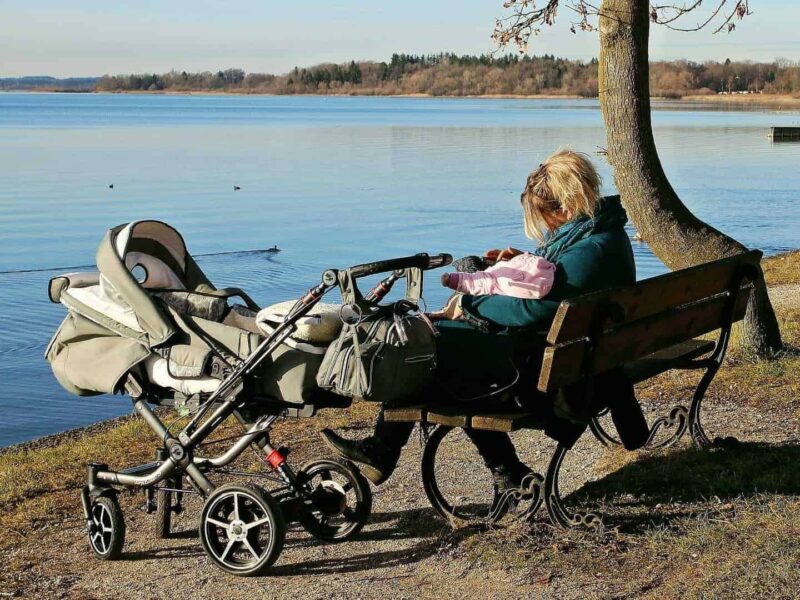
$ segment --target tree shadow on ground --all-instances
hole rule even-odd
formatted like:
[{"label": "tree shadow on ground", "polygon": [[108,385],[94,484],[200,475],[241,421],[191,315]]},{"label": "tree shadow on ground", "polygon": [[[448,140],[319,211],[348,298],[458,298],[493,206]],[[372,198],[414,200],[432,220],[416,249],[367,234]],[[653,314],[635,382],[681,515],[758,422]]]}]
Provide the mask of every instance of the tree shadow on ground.
[{"label": "tree shadow on ground", "polygon": [[696,514],[697,510],[684,506],[713,500],[718,503],[760,494],[787,495],[800,495],[800,445],[774,445],[763,443],[737,443],[729,446],[703,450],[691,448],[645,456],[596,481],[588,483],[564,499],[568,506],[580,505],[590,509],[607,500],[614,507],[612,512],[632,512],[634,515],[614,514],[613,525],[631,532],[684,515]]},{"label": "tree shadow on ground", "polygon": [[198,540],[198,545],[186,546],[168,546],[137,551],[124,551],[120,559],[124,561],[132,560],[155,559],[168,559],[199,557],[204,554]]},{"label": "tree shadow on ground", "polygon": [[354,553],[345,557],[338,556],[319,560],[305,560],[288,564],[280,564],[269,571],[269,576],[303,576],[336,573],[353,573],[404,566],[420,562],[439,553],[444,544],[457,544],[485,529],[481,526],[465,527],[453,530],[429,508],[388,513],[376,513],[369,522],[394,523],[379,530],[360,533],[354,540],[362,541],[386,541],[419,538],[413,545],[391,550]]},{"label": "tree shadow on ground", "polygon": [[[392,512],[373,513],[369,518],[367,530],[362,530],[354,539],[361,541],[383,542],[388,541],[397,541],[409,539],[441,537],[443,533],[451,531],[451,527],[431,508],[423,508]],[[301,537],[291,540],[287,540],[287,546],[313,546],[324,545],[330,543],[315,538],[306,533],[300,525],[293,525],[293,530],[299,532]],[[376,529],[377,524],[382,526]]]},{"label": "tree shadow on ground", "polygon": [[[418,540],[414,542],[407,542],[403,547],[381,552],[371,551],[316,560],[302,560],[287,564],[280,563],[268,571],[267,575],[288,576],[334,573],[351,573],[411,564],[421,561],[438,553],[443,542],[456,543],[480,532],[482,527],[465,527],[454,531],[430,508],[372,514],[367,530],[361,532],[352,539],[357,542],[393,542],[405,540]],[[160,558],[182,558],[203,556],[203,551],[198,544],[190,546],[170,546],[124,553],[123,560],[138,560]],[[287,547],[304,548],[331,544],[325,541],[318,540],[297,526],[291,532],[298,534],[297,538],[287,540]],[[172,534],[170,538],[177,539],[197,538],[197,529],[187,529]],[[374,524],[380,524],[379,528],[374,528]]]}]

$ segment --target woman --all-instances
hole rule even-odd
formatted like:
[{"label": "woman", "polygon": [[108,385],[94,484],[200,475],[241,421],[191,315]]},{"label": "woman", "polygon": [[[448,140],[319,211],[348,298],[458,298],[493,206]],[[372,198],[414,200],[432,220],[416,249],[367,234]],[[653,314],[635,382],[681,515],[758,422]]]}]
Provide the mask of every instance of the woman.
[{"label": "woman", "polygon": [[[586,155],[561,148],[537,167],[529,176],[521,198],[525,234],[541,243],[534,253],[557,265],[553,288],[544,299],[535,300],[496,295],[454,297],[439,315],[437,349],[440,379],[474,378],[476,372],[490,372],[499,380],[507,379],[509,366],[520,348],[541,348],[542,333],[548,331],[561,300],[606,288],[635,283],[635,269],[632,248],[624,226],[628,219],[617,197],[600,198],[600,177]],[[349,441],[328,430],[322,432],[323,438],[341,456],[360,464],[364,474],[377,485],[386,480],[393,471],[414,424],[385,422],[381,411],[373,435],[359,441]],[[519,459],[508,436],[502,433],[467,430],[500,487],[516,487],[529,470]],[[524,370],[528,377],[537,375],[540,358],[533,352],[536,362],[528,361]]]}]

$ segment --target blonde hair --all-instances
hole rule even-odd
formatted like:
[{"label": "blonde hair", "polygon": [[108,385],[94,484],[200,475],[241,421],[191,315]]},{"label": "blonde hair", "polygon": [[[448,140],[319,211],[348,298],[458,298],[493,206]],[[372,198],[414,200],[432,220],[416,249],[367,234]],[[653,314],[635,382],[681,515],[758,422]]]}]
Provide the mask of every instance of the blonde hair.
[{"label": "blonde hair", "polygon": [[593,217],[600,195],[601,178],[586,154],[574,151],[568,148],[560,148],[543,162],[529,175],[520,199],[523,209],[523,219],[526,236],[540,242],[544,241],[544,231],[550,229],[546,216],[561,211],[571,214],[573,218],[581,215]]}]

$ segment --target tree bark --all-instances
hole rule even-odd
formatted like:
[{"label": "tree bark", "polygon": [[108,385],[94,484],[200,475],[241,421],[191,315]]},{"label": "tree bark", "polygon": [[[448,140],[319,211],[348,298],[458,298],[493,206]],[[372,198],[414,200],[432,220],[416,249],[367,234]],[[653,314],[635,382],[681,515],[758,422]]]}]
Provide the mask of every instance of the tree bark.
[{"label": "tree bark", "polygon": [[[675,270],[718,259],[745,251],[743,245],[697,218],[680,200],[664,173],[656,148],[650,117],[648,44],[649,38],[649,0],[603,0],[600,12],[599,98],[607,133],[608,159],[614,171],[614,179],[624,205],[636,228],[655,253],[670,269]],[[747,350],[761,357],[774,353],[782,347],[780,332],[762,274],[752,296],[741,332],[741,342]]]}]

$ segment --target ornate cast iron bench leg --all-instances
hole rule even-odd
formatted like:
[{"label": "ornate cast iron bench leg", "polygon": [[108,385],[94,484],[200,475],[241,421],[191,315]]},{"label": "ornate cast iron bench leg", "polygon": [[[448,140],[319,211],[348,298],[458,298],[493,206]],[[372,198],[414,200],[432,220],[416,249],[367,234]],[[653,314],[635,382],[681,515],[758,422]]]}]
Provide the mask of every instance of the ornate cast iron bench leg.
[{"label": "ornate cast iron bench leg", "polygon": [[556,525],[562,528],[581,526],[592,528],[598,528],[602,523],[602,518],[595,512],[580,512],[572,513],[564,506],[559,489],[559,476],[564,457],[569,449],[565,446],[559,443],[551,459],[544,484],[544,502],[551,521]]},{"label": "ornate cast iron bench leg", "polygon": [[709,447],[721,441],[719,437],[712,442],[705,432],[702,425],[700,416],[702,401],[709,386],[717,372],[724,355],[724,350],[718,360],[712,358],[713,363],[704,374],[695,391],[689,414],[688,421],[689,430],[695,445],[701,448]]},{"label": "ornate cast iron bench leg", "polygon": [[602,425],[600,422],[600,418],[608,414],[610,410],[607,408],[602,410],[599,414],[591,419],[589,426],[590,429],[595,438],[607,447],[611,447],[621,445],[621,441],[608,432]]},{"label": "ornate cast iron bench leg", "polygon": [[[719,370],[726,354],[730,339],[732,323],[730,321],[727,326],[722,329],[714,351],[709,358],[694,362],[697,368],[707,368],[694,393],[688,416],[688,429],[691,435],[693,442],[697,447],[704,448],[720,444],[729,439],[735,440],[735,438],[715,438],[713,442],[706,434],[701,423],[701,414],[702,401],[708,388]],[[733,311],[733,305],[736,300],[736,293],[732,293],[729,311]]]},{"label": "ornate cast iron bench leg", "polygon": [[[669,415],[658,418],[651,427],[648,439],[645,443],[644,448],[654,449],[668,447],[678,442],[687,431],[689,420],[689,412],[683,405],[677,405],[670,410]],[[607,408],[590,421],[590,429],[594,436],[604,445],[608,447],[618,446],[622,444],[620,440],[611,434],[604,428],[599,419],[609,412]],[[661,430],[673,430],[670,436],[656,443],[657,436]]]},{"label": "ornate cast iron bench leg", "polygon": [[[723,330],[712,354],[709,358],[697,360],[690,360],[675,368],[686,370],[706,369],[693,394],[691,406],[688,410],[682,405],[677,405],[672,408],[669,414],[656,420],[652,425],[650,435],[644,447],[653,449],[669,447],[680,440],[687,431],[691,434],[694,444],[700,447],[707,447],[713,444],[706,435],[700,422],[700,412],[702,400],[709,386],[718,372],[727,349],[730,333],[730,328]],[[656,440],[659,430],[675,428],[670,436],[658,442]]]},{"label": "ornate cast iron bench leg", "polygon": [[[693,394],[692,401],[689,409],[682,405],[673,406],[668,415],[659,418],[652,424],[649,436],[643,447],[653,449],[669,447],[678,442],[688,430],[695,445],[702,448],[719,443],[719,438],[712,442],[705,432],[701,424],[700,413],[704,396],[722,364],[729,344],[731,326],[722,329],[711,356],[706,358],[685,360],[675,364],[672,368],[678,370],[705,370]],[[590,421],[590,429],[595,437],[604,445],[609,447],[621,444],[620,440],[607,431],[599,420],[610,411],[605,409]],[[657,442],[658,433],[665,430],[672,431],[669,436]]]},{"label": "ornate cast iron bench leg", "polygon": [[[498,504],[493,514],[498,516],[493,520],[497,520],[504,515],[510,514],[515,520],[531,520],[542,505],[544,498],[544,479],[539,473],[531,473],[521,480],[520,487],[507,490],[498,496]],[[522,510],[517,509],[524,506]]]},{"label": "ornate cast iron bench leg", "polygon": [[755,282],[762,276],[758,268],[753,265],[745,265],[740,271],[736,280],[731,287],[726,311],[727,315],[726,323],[722,328],[715,348],[711,356],[707,360],[695,361],[696,365],[707,368],[695,391],[688,418],[688,428],[695,445],[702,448],[719,445],[731,440],[735,442],[736,438],[716,438],[712,441],[705,432],[701,423],[700,413],[703,399],[708,388],[722,365],[730,341],[734,312],[741,289],[742,284],[746,281]]},{"label": "ornate cast iron bench leg", "polygon": [[[448,492],[437,478],[437,462],[446,459],[447,453],[440,450],[443,443],[454,443],[453,438],[463,429],[446,426],[439,426],[426,438],[421,464],[421,472],[423,487],[432,506],[442,517],[451,522],[493,523],[508,515],[516,519],[530,519],[542,505],[543,497],[544,478],[536,473],[532,473],[524,478],[519,488],[513,488],[500,493],[495,486],[493,500],[485,511],[475,512],[465,505],[466,498]],[[483,462],[476,468],[485,469]]]}]

